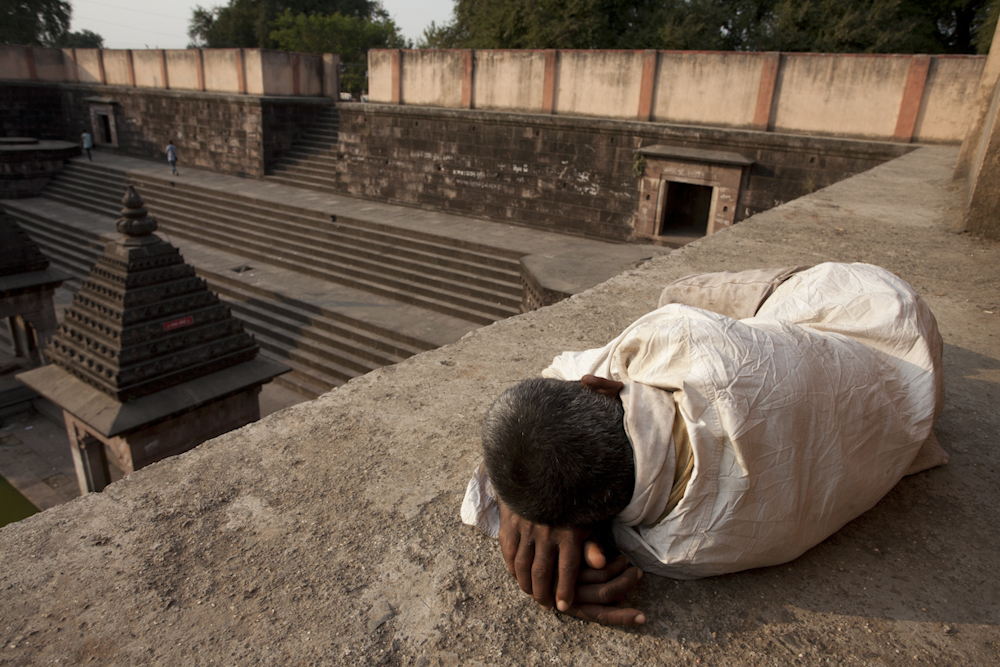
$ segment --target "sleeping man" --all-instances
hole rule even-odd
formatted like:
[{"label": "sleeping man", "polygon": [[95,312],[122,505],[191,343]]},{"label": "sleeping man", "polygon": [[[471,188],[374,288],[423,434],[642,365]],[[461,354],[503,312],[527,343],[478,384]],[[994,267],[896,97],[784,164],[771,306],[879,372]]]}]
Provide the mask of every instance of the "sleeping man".
[{"label": "sleeping man", "polygon": [[[904,476],[948,461],[931,430],[943,402],[940,337],[930,309],[905,281],[872,265],[827,263],[808,269],[779,269],[691,276],[667,286],[658,309],[640,318],[603,348],[560,354],[541,375],[506,390],[489,409],[483,423],[484,462],[470,483],[462,509],[463,520],[499,538],[506,563],[522,589],[545,606],[603,623],[642,624],[646,618],[639,610],[614,607],[646,572],[681,579],[691,579],[780,564],[796,558],[872,507]],[[587,541],[608,526],[623,556],[609,561],[598,543]]]}]

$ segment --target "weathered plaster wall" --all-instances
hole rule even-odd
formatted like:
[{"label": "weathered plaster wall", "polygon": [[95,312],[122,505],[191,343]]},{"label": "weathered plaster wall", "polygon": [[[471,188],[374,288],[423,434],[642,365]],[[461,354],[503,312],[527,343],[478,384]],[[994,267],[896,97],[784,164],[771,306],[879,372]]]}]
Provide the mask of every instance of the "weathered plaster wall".
[{"label": "weathered plaster wall", "polygon": [[[559,64],[555,77],[554,113],[615,118],[634,118],[637,110],[641,83],[643,53],[639,51],[565,51],[560,53]],[[629,102],[633,102],[635,109],[628,109]]]},{"label": "weathered plaster wall", "polygon": [[401,85],[403,103],[412,105],[446,107],[461,107],[463,68],[461,52],[448,50],[430,50],[426,52],[405,51],[402,56],[404,61],[409,61],[415,58],[419,58],[420,66],[412,67],[404,66],[402,70]]},{"label": "weathered plaster wall", "polygon": [[135,75],[135,83],[137,87],[146,88],[164,88],[164,82],[161,68],[160,57],[160,52],[157,50],[144,50],[140,51],[134,51],[132,55],[133,59]]},{"label": "weathered plaster wall", "polygon": [[740,128],[748,128],[752,126],[758,96],[763,60],[756,54],[732,54],[689,52],[668,52],[663,54],[659,62],[652,111],[652,121]]},{"label": "weathered plaster wall", "polygon": [[168,50],[164,52],[169,80],[169,89],[180,90],[200,90],[199,79],[199,69],[198,50]]},{"label": "weathered plaster wall", "polygon": [[772,127],[779,132],[791,131],[872,138],[891,137],[895,128],[910,58],[882,58],[817,55],[810,57],[787,58],[785,65],[779,72],[775,93],[776,101]]},{"label": "weathered plaster wall", "polygon": [[90,49],[56,49],[0,45],[0,79],[21,81],[81,82],[163,89],[169,89],[261,95],[337,97],[338,90],[325,84],[336,80],[323,75],[324,56],[257,49],[106,50]]},{"label": "weathered plaster wall", "polygon": [[204,51],[206,89],[227,93],[240,93],[239,49],[213,49]]},{"label": "weathered plaster wall", "polygon": [[937,56],[649,51],[501,50],[374,50],[369,52],[370,87],[369,99],[373,102],[588,116],[880,140],[958,143],[963,139],[985,58],[978,56]]},{"label": "weathered plaster wall", "polygon": [[[541,109],[543,92],[537,82],[543,79],[545,66],[544,59],[536,57],[534,51],[497,51],[483,50],[475,52],[475,73],[472,97],[474,108],[486,110],[513,111],[527,109]],[[379,60],[379,66],[384,67],[384,60]]]},{"label": "weathered plaster wall", "polygon": [[109,51],[102,52],[106,81],[106,85],[113,85],[128,86],[132,85],[130,66],[131,55],[129,51],[119,50]]},{"label": "weathered plaster wall", "polygon": [[340,189],[348,194],[610,239],[627,239],[632,235],[639,194],[638,181],[633,173],[636,148],[656,144],[737,152],[755,161],[736,221],[858,173],[910,149],[901,145],[571,117],[423,108],[405,106],[340,104],[339,162],[333,171]]}]

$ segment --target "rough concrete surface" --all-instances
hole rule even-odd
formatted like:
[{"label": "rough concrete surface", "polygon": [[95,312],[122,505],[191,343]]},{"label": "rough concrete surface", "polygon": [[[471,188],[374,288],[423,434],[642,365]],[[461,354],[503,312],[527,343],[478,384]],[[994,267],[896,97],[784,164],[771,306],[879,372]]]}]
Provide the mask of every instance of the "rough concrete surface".
[{"label": "rough concrete surface", "polygon": [[[988,665],[1000,663],[1000,552],[998,463],[1000,356],[1000,245],[947,231],[958,198],[949,181],[957,149],[925,148],[652,261],[567,301],[475,331],[458,342],[362,376],[312,402],[300,404],[131,475],[105,489],[0,530],[0,664],[217,665],[271,664],[404,665]],[[898,273],[926,295],[944,335],[948,399],[937,433],[952,457],[949,465],[905,479],[874,508],[791,564],[687,583],[648,575],[630,601],[649,615],[648,625],[630,630],[603,628],[542,610],[522,595],[505,570],[495,543],[458,521],[459,500],[477,459],[479,420],[490,400],[507,385],[540,371],[559,351],[600,345],[653,305],[668,280],[693,272],[819,262],[826,260],[876,262]]]}]

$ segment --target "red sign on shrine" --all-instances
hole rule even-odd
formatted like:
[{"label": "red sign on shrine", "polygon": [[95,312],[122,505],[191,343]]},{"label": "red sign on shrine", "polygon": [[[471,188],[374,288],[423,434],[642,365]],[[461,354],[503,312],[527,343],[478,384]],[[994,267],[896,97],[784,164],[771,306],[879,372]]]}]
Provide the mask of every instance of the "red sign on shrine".
[{"label": "red sign on shrine", "polygon": [[190,325],[194,323],[193,316],[187,316],[185,317],[166,322],[162,324],[163,331],[169,331]]}]

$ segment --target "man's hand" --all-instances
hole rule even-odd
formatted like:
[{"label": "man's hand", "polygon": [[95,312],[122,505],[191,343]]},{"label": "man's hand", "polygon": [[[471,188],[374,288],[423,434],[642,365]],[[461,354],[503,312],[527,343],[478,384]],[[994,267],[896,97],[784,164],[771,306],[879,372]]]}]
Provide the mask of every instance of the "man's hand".
[{"label": "man's hand", "polygon": [[582,528],[556,528],[533,523],[522,518],[498,501],[500,512],[499,539],[503,556],[509,571],[517,580],[520,588],[544,607],[551,608],[554,604],[559,610],[571,613],[573,606],[582,557],[584,541],[593,530]]},{"label": "man's hand", "polygon": [[615,607],[641,581],[643,574],[638,567],[629,567],[626,557],[622,554],[608,564],[598,543],[587,541],[584,547],[584,556],[587,567],[581,569],[575,591],[575,602],[565,613],[581,619],[606,625],[621,625],[625,626],[642,625],[647,621],[645,615],[636,609]]}]

